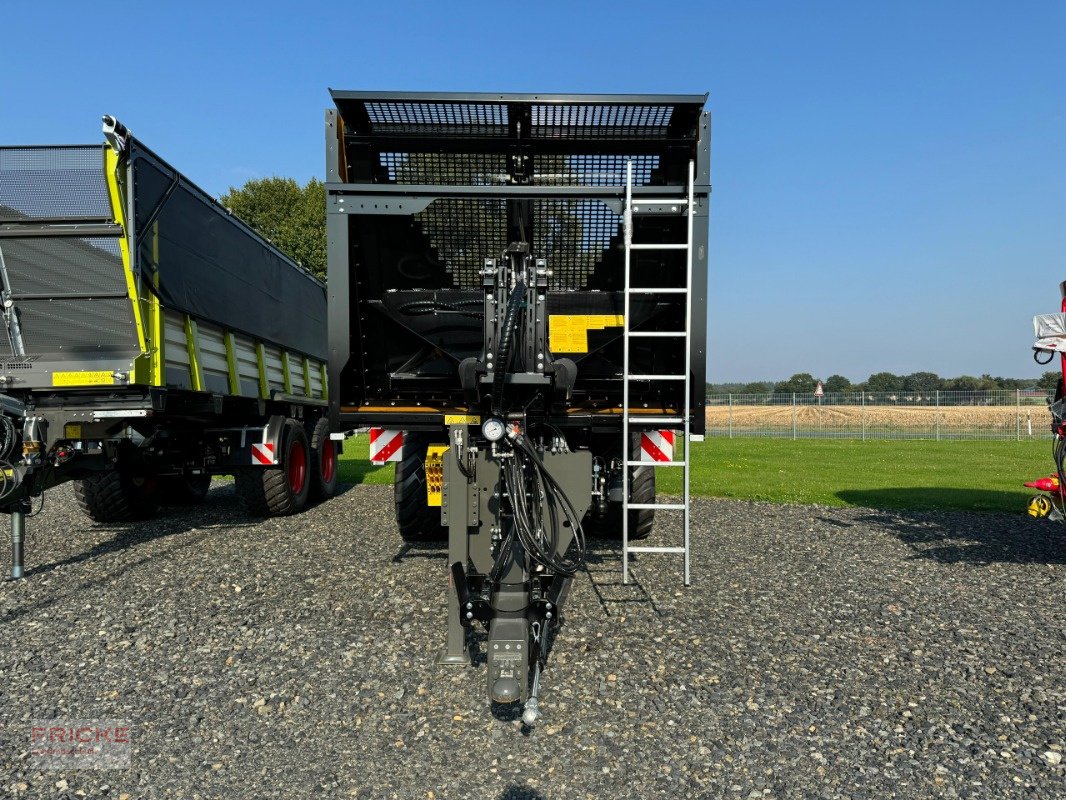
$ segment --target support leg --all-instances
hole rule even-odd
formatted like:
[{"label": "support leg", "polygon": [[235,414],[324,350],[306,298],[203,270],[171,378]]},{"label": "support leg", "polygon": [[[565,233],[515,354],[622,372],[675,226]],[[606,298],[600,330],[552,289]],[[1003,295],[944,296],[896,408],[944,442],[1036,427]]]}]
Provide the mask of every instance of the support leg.
[{"label": "support leg", "polygon": [[[444,466],[445,503],[448,503],[448,525],[449,529],[448,566],[458,563],[465,567],[468,559],[466,497],[468,490],[466,480],[453,481],[452,476],[459,471],[453,467],[454,455],[451,449],[445,455]],[[445,650],[437,657],[437,664],[469,666],[471,662],[467,641],[467,630],[461,623],[459,601],[453,577],[449,576],[449,589],[447,593],[448,612],[448,624]],[[452,502],[452,494],[459,502]]]},{"label": "support leg", "polygon": [[20,503],[10,514],[12,555],[10,580],[17,580],[24,577],[24,552],[25,524],[27,505]]},{"label": "support leg", "polygon": [[468,650],[466,637],[467,629],[461,624],[459,615],[460,611],[455,586],[450,586],[448,593],[448,623],[446,643],[446,647],[437,660],[437,664],[468,666],[470,662],[470,655]]}]

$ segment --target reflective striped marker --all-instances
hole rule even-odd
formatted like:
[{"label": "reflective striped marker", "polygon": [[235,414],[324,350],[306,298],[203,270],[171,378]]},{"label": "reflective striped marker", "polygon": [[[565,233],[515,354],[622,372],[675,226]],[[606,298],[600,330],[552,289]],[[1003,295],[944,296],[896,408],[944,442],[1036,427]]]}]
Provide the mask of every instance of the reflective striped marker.
[{"label": "reflective striped marker", "polygon": [[376,428],[371,428],[369,432],[370,440],[370,462],[376,464],[383,464],[390,461],[400,461],[402,457],[403,431],[390,429]]},{"label": "reflective striped marker", "polygon": [[674,432],[669,430],[654,430],[642,432],[641,437],[640,460],[650,462],[673,462]]}]

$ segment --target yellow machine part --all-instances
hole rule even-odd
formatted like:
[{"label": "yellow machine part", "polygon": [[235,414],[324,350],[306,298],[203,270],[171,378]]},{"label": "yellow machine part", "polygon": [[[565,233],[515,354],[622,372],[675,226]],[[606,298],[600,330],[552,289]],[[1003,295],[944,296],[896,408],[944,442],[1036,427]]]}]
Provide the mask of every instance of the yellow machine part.
[{"label": "yellow machine part", "polygon": [[443,456],[448,449],[448,445],[432,444],[428,446],[425,464],[427,505],[439,507],[442,505],[443,473]]},{"label": "yellow machine part", "polygon": [[1027,505],[1027,512],[1029,516],[1036,518],[1044,518],[1050,515],[1053,507],[1050,498],[1045,495],[1037,495],[1030,498]]}]

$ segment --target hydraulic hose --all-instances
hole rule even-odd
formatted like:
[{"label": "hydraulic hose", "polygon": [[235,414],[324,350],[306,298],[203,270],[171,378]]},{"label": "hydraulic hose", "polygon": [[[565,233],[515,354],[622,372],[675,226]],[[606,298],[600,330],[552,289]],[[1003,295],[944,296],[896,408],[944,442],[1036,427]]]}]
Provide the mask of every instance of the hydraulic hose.
[{"label": "hydraulic hose", "polygon": [[523,281],[519,281],[509,297],[495,357],[496,366],[493,381],[493,413],[498,416],[503,414],[502,402],[504,382],[510,359],[512,339],[520,305],[524,301],[527,289],[526,285]]}]

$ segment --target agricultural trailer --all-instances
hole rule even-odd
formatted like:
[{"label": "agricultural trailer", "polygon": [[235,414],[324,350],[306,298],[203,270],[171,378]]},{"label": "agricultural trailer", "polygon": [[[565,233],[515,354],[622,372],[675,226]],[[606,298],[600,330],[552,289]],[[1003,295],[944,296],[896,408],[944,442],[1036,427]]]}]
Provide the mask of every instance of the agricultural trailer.
[{"label": "agricultural trailer", "polygon": [[328,429],[325,285],[261,237],[131,135],[119,121],[103,117],[104,145],[0,147],[0,288],[4,329],[0,337],[0,510],[11,515],[13,579],[22,577],[26,515],[47,489],[71,480],[78,503],[91,519],[106,522],[148,517],[163,503],[194,503],[204,500],[213,474],[234,474],[237,492],[252,515],[280,515],[301,511],[311,497],[328,498],[336,485],[337,446]]},{"label": "agricultural trailer", "polygon": [[[685,584],[689,578],[688,465],[682,445],[704,434],[705,319],[710,126],[704,95],[451,94],[332,91],[334,106],[326,111],[330,406],[333,428],[344,433],[369,427],[374,460],[395,462],[395,511],[400,534],[408,544],[448,537],[449,602],[442,664],[471,664],[475,625],[484,625],[488,696],[493,703],[521,706],[527,725],[537,720],[540,677],[573,576],[583,567],[587,535],[621,537],[626,580],[633,552],[681,555]],[[655,465],[682,470],[683,497],[663,502],[656,499]],[[655,546],[639,544],[651,533],[656,513],[678,513],[678,541]]]}]

